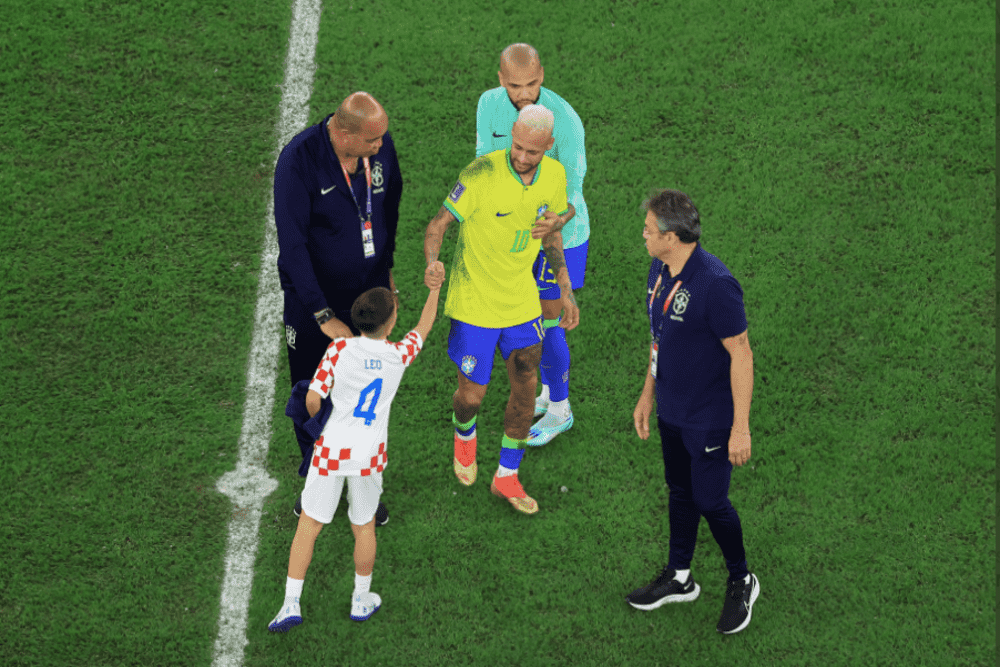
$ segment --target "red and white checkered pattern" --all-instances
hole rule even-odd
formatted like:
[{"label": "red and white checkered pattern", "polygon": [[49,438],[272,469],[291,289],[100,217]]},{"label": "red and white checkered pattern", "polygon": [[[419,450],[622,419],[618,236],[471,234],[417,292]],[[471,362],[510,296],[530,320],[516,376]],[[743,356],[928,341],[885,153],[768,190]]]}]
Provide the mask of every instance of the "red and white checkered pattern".
[{"label": "red and white checkered pattern", "polygon": [[347,339],[338,339],[331,342],[320,365],[315,373],[313,383],[309,386],[312,390],[317,382],[321,385],[315,388],[324,398],[329,394],[333,381],[333,371],[339,358],[339,353],[347,346]]},{"label": "red and white checkered pattern", "polygon": [[[375,455],[371,457],[369,466],[356,471],[351,464],[357,462],[352,460],[352,448],[342,448],[338,450],[333,450],[325,444],[325,436],[321,436],[314,445],[314,455],[311,464],[318,469],[318,474],[324,476],[339,472],[341,475],[352,474],[367,476],[375,472],[382,472],[387,464],[386,442],[381,442]],[[349,466],[341,470],[341,462],[345,462]]]},{"label": "red and white checkered pattern", "polygon": [[404,367],[408,367],[421,349],[421,343],[419,334],[415,331],[410,331],[402,341],[394,344],[397,350],[402,353],[402,362]]},{"label": "red and white checkered pattern", "polygon": [[397,343],[360,337],[335,340],[329,345],[309,387],[323,398],[330,396],[333,403],[333,410],[315,446],[312,463],[321,475],[364,476],[383,471],[387,463],[386,443],[390,409],[404,372],[420,352],[423,342],[417,331],[411,331]]}]

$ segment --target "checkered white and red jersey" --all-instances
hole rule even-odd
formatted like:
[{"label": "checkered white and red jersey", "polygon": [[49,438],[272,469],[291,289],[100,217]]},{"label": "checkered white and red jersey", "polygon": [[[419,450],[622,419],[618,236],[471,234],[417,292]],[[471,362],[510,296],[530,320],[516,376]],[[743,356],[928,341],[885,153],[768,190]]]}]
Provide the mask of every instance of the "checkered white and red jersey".
[{"label": "checkered white and red jersey", "polygon": [[413,329],[398,343],[361,337],[334,340],[329,346],[308,388],[325,398],[329,395],[333,404],[333,410],[315,446],[311,466],[318,468],[319,475],[364,476],[383,471],[387,463],[386,442],[391,403],[397,391],[404,372],[421,350],[422,342],[420,335]]}]

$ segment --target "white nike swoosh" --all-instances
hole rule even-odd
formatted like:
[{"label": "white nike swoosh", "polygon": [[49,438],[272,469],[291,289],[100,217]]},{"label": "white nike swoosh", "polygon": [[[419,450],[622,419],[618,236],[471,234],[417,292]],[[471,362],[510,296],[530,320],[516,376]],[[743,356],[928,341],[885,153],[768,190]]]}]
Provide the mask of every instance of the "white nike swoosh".
[{"label": "white nike swoosh", "polygon": [[337,186],[333,186],[325,189],[321,189],[321,195],[324,195],[333,190]]},{"label": "white nike swoosh", "polygon": [[716,446],[718,447],[710,448],[705,447],[705,452],[708,453],[716,450],[721,449],[721,446]]}]

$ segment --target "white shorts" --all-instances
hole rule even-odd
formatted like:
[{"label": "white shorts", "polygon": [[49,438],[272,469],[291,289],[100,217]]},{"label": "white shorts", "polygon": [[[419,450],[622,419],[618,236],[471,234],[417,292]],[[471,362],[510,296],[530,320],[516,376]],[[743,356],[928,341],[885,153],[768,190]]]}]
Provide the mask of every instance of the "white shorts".
[{"label": "white shorts", "polygon": [[382,473],[373,473],[367,476],[348,476],[320,475],[316,467],[310,466],[301,499],[302,510],[309,517],[323,524],[330,524],[339,503],[346,478],[348,493],[348,518],[353,525],[366,525],[374,519],[382,491]]}]

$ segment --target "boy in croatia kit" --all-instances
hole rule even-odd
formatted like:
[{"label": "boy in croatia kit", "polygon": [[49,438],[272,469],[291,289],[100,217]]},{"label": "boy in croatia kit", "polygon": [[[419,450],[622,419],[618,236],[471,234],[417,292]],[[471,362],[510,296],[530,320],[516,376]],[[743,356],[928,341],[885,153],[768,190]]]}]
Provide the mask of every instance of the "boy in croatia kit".
[{"label": "boy in croatia kit", "polygon": [[314,376],[306,397],[306,406],[310,416],[315,416],[328,395],[333,402],[333,410],[316,443],[301,499],[302,510],[291,548],[284,604],[267,628],[273,632],[284,632],[302,622],[300,600],[305,575],[311,561],[315,541],[323,526],[331,522],[345,484],[350,498],[347,512],[355,538],[355,582],[350,617],[357,621],[367,620],[381,607],[381,598],[370,590],[376,547],[374,519],[382,489],[382,473],[387,463],[386,437],[391,403],[398,389],[403,373],[420,351],[436,317],[440,288],[431,290],[416,327],[397,344],[386,340],[397,320],[398,309],[393,294],[380,286],[358,296],[351,310],[351,318],[362,336],[332,340]]}]

